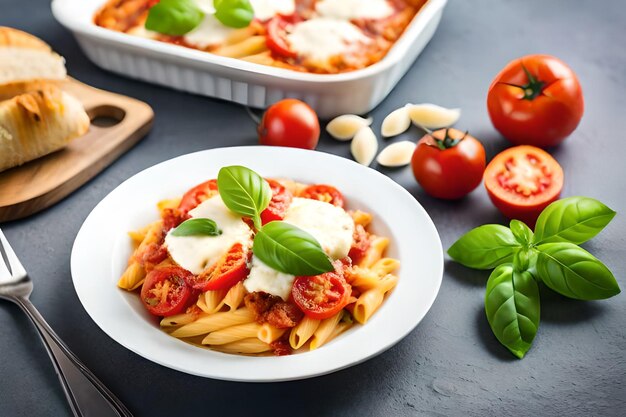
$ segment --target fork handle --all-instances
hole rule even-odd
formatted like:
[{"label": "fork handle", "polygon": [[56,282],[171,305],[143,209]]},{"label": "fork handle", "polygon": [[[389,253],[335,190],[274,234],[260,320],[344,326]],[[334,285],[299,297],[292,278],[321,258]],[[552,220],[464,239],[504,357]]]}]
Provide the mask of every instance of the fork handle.
[{"label": "fork handle", "polygon": [[79,417],[132,417],[131,413],[115,396],[69,349],[51,328],[27,297],[14,297],[13,299],[28,316],[36,327],[42,339],[54,366],[74,416]]}]

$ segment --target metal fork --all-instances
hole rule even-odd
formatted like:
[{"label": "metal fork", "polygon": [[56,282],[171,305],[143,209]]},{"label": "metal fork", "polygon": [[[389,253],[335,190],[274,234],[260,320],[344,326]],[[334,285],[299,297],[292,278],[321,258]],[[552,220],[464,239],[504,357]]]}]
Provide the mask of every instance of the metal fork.
[{"label": "metal fork", "polygon": [[33,283],[0,229],[0,297],[15,303],[24,311],[36,327],[52,361],[74,416],[79,417],[133,417],[128,410],[103,383],[99,381],[69,349],[50,327],[28,298],[33,291]]}]

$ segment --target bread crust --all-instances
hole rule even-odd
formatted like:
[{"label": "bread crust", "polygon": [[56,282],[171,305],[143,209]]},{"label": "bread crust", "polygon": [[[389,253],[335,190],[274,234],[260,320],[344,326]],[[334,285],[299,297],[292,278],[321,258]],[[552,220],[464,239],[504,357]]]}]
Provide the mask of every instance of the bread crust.
[{"label": "bread crust", "polygon": [[14,28],[0,26],[0,46],[20,47],[45,51],[52,52],[51,47],[46,43],[40,39],[30,34]]},{"label": "bread crust", "polygon": [[44,83],[35,90],[14,97],[8,100],[0,102],[0,172],[48,154],[64,147],[73,139],[86,133],[90,125],[90,121],[80,102],[54,85]]}]

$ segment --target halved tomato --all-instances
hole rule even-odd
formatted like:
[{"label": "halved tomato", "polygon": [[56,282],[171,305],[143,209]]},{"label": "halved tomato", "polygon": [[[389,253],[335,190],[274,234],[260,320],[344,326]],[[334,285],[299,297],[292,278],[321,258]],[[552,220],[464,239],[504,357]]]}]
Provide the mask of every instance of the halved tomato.
[{"label": "halved tomato", "polygon": [[188,283],[195,289],[202,291],[208,291],[228,289],[247,277],[249,271],[247,265],[250,254],[249,249],[240,243],[235,243],[223,257],[212,266],[198,275],[191,275],[188,279]]},{"label": "halved tomato", "polygon": [[351,292],[351,287],[346,281],[343,275],[343,267],[341,265],[334,271],[314,276],[301,276],[296,278],[292,287],[292,297],[297,306],[303,311],[305,315],[311,318],[319,320],[325,319],[333,316],[343,309],[348,303]]},{"label": "halved tomato", "polygon": [[178,266],[167,266],[154,269],[147,274],[141,290],[141,299],[144,305],[149,312],[154,315],[163,317],[177,314],[183,311],[186,307],[192,292],[187,283],[188,277],[193,275],[188,271]]},{"label": "halved tomato", "polygon": [[217,181],[216,179],[212,179],[196,186],[187,191],[182,198],[178,208],[182,213],[186,213],[194,208],[202,202],[218,193]]},{"label": "halved tomato", "polygon": [[283,57],[292,58],[297,57],[297,53],[291,49],[286,38],[287,30],[292,23],[286,17],[280,16],[275,16],[267,23],[267,33],[266,42],[267,46],[273,53]]},{"label": "halved tomato", "polygon": [[497,155],[487,166],[484,175],[484,183],[490,198],[495,206],[507,217],[521,220],[531,227],[533,227],[539,214],[548,205],[559,198],[563,185],[563,170],[556,160],[549,154],[541,149],[531,146],[518,146],[505,150]]},{"label": "halved tomato", "polygon": [[344,207],[344,198],[340,191],[334,187],[329,185],[321,184],[316,184],[310,186],[306,188],[300,193],[300,197],[305,198],[317,200],[329,203],[339,207]]},{"label": "halved tomato", "polygon": [[283,219],[286,211],[292,200],[292,194],[281,184],[277,181],[270,179],[265,179],[269,184],[272,191],[272,198],[268,206],[261,214],[261,220],[263,225],[272,221]]}]

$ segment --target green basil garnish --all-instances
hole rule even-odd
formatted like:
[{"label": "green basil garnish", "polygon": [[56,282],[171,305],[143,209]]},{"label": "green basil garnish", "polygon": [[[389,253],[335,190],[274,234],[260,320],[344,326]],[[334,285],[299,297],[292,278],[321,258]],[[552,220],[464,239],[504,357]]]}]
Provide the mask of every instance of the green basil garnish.
[{"label": "green basil garnish", "polygon": [[456,261],[468,267],[476,269],[491,269],[503,263],[511,262],[514,255],[521,247],[520,243],[516,240],[510,229],[500,225],[490,224],[478,227],[470,231],[464,235],[448,249],[448,254]]},{"label": "green basil garnish", "polygon": [[610,270],[595,257],[585,250],[572,243],[561,242],[559,243],[548,243],[537,246],[538,256],[536,263],[537,273],[548,287],[561,294],[570,298],[585,300],[592,300],[605,299],[617,295],[620,291],[618,284]]},{"label": "green basil garnish", "polygon": [[585,197],[569,197],[550,204],[539,216],[535,228],[534,243],[569,242],[576,244],[582,244],[597,235],[615,216],[616,212],[597,200]]},{"label": "green basil garnish", "polygon": [[220,169],[217,180],[218,188],[221,197],[227,207],[232,211],[242,216],[251,218],[257,230],[261,228],[260,214],[268,205],[272,196],[272,192],[269,184],[260,175],[246,167],[240,166],[228,166]]},{"label": "green basil garnish", "polygon": [[185,221],[175,228],[171,233],[174,236],[218,236],[222,234],[222,230],[220,230],[214,220],[205,218],[193,218]]},{"label": "green basil garnish", "polygon": [[570,197],[551,203],[538,217],[534,233],[528,226],[517,220],[512,220],[509,228],[499,225],[483,225],[468,232],[449,248],[448,253],[454,260],[466,266],[478,269],[488,269],[496,267],[488,281],[485,304],[488,320],[494,334],[517,358],[522,358],[529,349],[539,324],[539,297],[534,279],[543,281],[549,288],[567,297],[583,300],[595,300],[609,298],[621,292],[617,282],[609,269],[591,254],[577,245],[594,237],[609,223],[616,213],[599,201],[585,197]]},{"label": "green basil garnish", "polygon": [[288,223],[280,221],[273,221],[262,227],[256,234],[253,245],[253,252],[259,259],[272,268],[284,273],[299,276],[308,276],[320,274],[334,270],[333,266],[317,240],[310,234]]},{"label": "green basil garnish", "polygon": [[204,14],[193,0],[162,0],[158,3],[150,8],[145,24],[145,28],[159,33],[176,36],[182,36],[196,28],[201,23],[204,18]]},{"label": "green basil garnish", "polygon": [[240,28],[247,27],[254,18],[254,11],[252,6],[248,0],[214,0],[215,16],[220,22],[226,26],[234,28]]},{"label": "green basil garnish", "polygon": [[526,246],[531,243],[533,237],[533,233],[531,229],[524,223],[518,220],[513,219],[510,223],[509,227],[512,233],[517,241],[520,245]]},{"label": "green basil garnish", "polygon": [[504,264],[497,267],[491,274],[488,281],[485,296],[485,312],[491,328],[496,338],[516,356],[521,359],[530,348],[538,329],[540,316],[540,301],[537,283],[530,272],[517,270],[512,264]]}]

